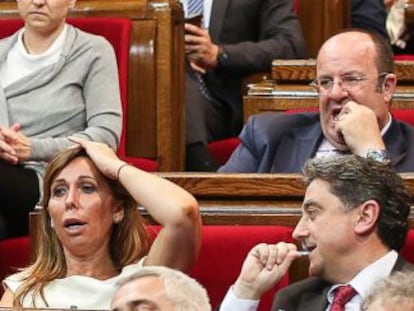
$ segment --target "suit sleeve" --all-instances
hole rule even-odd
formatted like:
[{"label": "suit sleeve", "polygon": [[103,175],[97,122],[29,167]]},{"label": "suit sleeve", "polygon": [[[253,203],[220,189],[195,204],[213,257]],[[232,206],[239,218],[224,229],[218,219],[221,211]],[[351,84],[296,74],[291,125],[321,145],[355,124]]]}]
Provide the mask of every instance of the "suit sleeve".
[{"label": "suit sleeve", "polygon": [[255,145],[256,143],[254,127],[254,116],[248,120],[239,137],[241,142],[239,146],[234,151],[229,159],[226,164],[219,168],[219,172],[226,172],[253,173],[258,171],[258,165],[259,161],[258,156],[255,150],[256,149]]}]

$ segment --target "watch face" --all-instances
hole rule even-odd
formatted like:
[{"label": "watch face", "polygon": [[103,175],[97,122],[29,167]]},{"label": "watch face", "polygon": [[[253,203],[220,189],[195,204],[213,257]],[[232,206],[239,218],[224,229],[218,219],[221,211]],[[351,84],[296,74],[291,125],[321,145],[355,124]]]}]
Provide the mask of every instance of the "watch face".
[{"label": "watch face", "polygon": [[385,150],[370,149],[367,153],[366,158],[374,160],[379,162],[388,163],[390,160],[386,151]]}]

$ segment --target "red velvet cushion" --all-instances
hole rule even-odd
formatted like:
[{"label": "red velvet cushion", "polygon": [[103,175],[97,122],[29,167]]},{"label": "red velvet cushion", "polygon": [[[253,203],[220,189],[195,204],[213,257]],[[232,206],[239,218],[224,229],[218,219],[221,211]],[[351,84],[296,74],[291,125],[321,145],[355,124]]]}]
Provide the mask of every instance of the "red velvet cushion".
[{"label": "red velvet cushion", "polygon": [[410,124],[410,125],[414,126],[414,109],[392,109],[391,111],[394,118],[398,120],[403,121]]},{"label": "red velvet cushion", "polygon": [[155,161],[149,159],[143,158],[137,158],[119,155],[120,159],[129,163],[136,167],[148,172],[154,172],[158,171],[158,163]]},{"label": "red velvet cushion", "polygon": [[209,152],[213,159],[218,165],[222,165],[226,163],[229,158],[238,145],[239,145],[240,141],[238,137],[233,137],[235,138],[231,138],[215,141],[208,144],[208,148]]},{"label": "red velvet cushion", "polygon": [[414,55],[412,54],[397,54],[399,55],[394,55],[394,60],[402,60],[400,61],[407,60],[414,60]]},{"label": "red velvet cushion", "polygon": [[[198,259],[191,274],[195,278],[203,285],[205,286],[209,294],[213,309],[221,302],[230,286],[234,283],[240,271],[243,261],[251,248],[255,245],[262,242],[273,243],[281,241],[292,241],[292,228],[279,226],[252,226],[244,225],[214,226],[204,225],[202,229],[202,245],[200,254]],[[286,275],[277,286],[263,297],[259,310],[264,311],[270,310],[272,300],[276,290],[287,285],[289,280]]]},{"label": "red velvet cushion", "polygon": [[401,251],[401,254],[405,259],[413,264],[414,264],[414,229],[410,229],[408,233],[406,241],[404,246]]},{"label": "red velvet cushion", "polygon": [[[13,238],[0,241],[0,281],[9,275],[16,272],[18,268],[26,267],[30,262],[30,242],[29,237],[19,237],[17,238]],[[0,295],[3,290],[3,286],[0,286]]]}]

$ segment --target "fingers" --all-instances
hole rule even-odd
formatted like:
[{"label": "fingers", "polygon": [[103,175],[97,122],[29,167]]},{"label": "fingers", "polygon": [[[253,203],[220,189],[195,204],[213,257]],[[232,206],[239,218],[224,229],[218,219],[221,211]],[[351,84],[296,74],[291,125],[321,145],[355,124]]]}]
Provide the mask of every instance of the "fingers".
[{"label": "fingers", "polygon": [[276,265],[280,265],[286,262],[290,265],[293,260],[300,257],[301,255],[297,250],[296,244],[281,242],[276,244],[266,244],[262,243],[256,246],[252,251],[252,255],[259,259],[262,265],[266,267],[267,270],[272,270]]},{"label": "fingers", "polygon": [[206,72],[206,70],[195,63],[194,62],[190,62],[190,66],[193,70],[202,74],[205,74]]},{"label": "fingers", "polygon": [[196,36],[202,36],[204,35],[206,31],[202,28],[201,28],[189,23],[185,23],[184,26],[185,32],[186,34],[190,34]]}]

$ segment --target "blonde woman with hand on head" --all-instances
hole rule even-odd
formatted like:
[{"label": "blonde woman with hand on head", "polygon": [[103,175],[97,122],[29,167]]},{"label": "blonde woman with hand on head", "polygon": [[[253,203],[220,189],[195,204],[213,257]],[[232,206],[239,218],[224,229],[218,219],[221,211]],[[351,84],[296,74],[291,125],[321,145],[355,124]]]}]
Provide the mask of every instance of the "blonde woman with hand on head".
[{"label": "blonde woman with hand on head", "polygon": [[[72,141],[80,145],[80,148],[71,148],[56,155],[49,164],[45,175],[43,207],[41,214],[41,226],[36,261],[21,272],[10,276],[3,281],[5,292],[0,302],[1,307],[71,308],[75,306],[79,309],[109,309],[111,299],[116,290],[116,284],[146,265],[161,265],[185,271],[190,269],[199,251],[201,223],[197,201],[189,193],[169,181],[131,166],[118,159],[113,150],[106,145],[73,137]],[[137,203],[143,206],[162,228],[151,245],[145,225],[138,212]]]}]

